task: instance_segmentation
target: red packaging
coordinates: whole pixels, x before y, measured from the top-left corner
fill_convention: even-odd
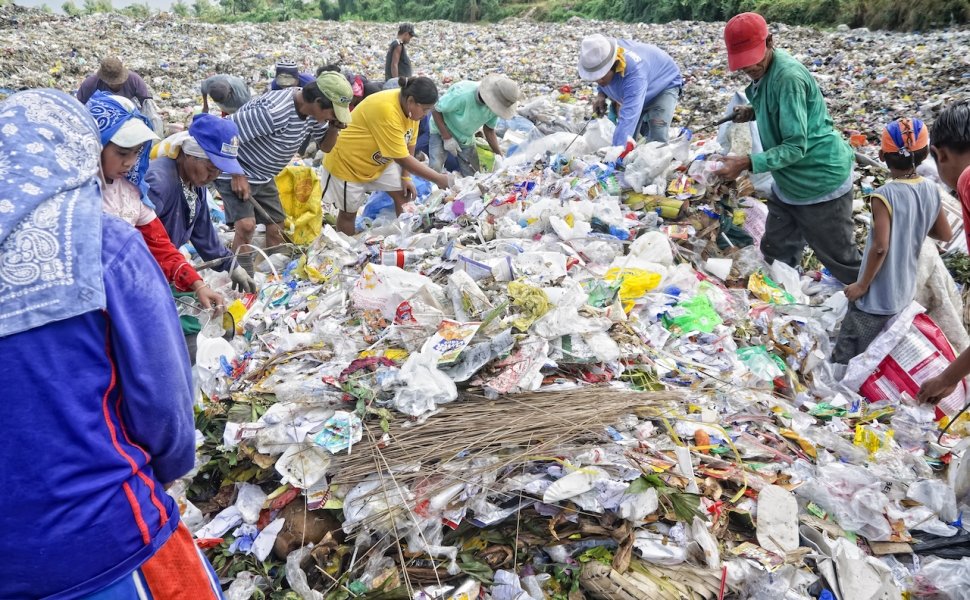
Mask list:
[[[899,402],[905,393],[911,399],[916,397],[920,387],[924,382],[943,371],[957,357],[941,329],[926,314],[920,313],[915,316],[907,334],[902,338],[860,387],[859,394],[872,402],[887,401]],[[952,394],[937,405],[944,414],[953,415],[964,406],[966,395],[965,383],[961,382]]]

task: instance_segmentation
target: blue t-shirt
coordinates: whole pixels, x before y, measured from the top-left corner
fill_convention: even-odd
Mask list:
[[[609,84],[599,88],[607,97],[621,104],[617,125],[613,139],[613,145],[622,145],[637,132],[644,107],[665,90],[683,85],[683,79],[678,67],[671,57],[657,46],[619,39],[617,43],[624,51],[626,66],[623,76],[617,73]]]

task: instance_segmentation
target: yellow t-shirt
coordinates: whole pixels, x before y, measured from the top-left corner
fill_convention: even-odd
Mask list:
[[[408,147],[415,143],[419,124],[405,115],[400,106],[400,89],[381,91],[368,97],[353,110],[351,124],[340,132],[334,148],[324,158],[323,165],[329,173],[342,180],[354,183],[362,183],[376,180],[392,160],[409,156]]]

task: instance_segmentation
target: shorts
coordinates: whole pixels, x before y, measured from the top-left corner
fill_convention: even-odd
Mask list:
[[[222,199],[226,216],[226,221],[230,225],[241,219],[250,218],[255,218],[257,223],[266,224],[275,223],[279,224],[285,221],[285,214],[281,204],[278,190],[274,180],[260,184],[250,184],[250,193],[252,197],[264,210],[271,220],[267,219],[261,212],[257,212],[251,202],[241,199],[231,190],[231,179],[217,179],[214,184]]]
[[[87,596],[82,600],[175,600],[185,598],[196,600],[225,600],[217,575],[208,560],[195,544],[195,540],[184,523],[180,523],[169,539],[159,547],[155,554],[139,567],[107,587]]]
[[[841,324],[840,331],[830,361],[836,364],[847,364],[850,360],[866,351],[871,344],[880,334],[886,325],[895,315],[875,315],[858,309],[855,302],[849,302],[847,312]]]
[[[331,174],[322,166],[320,175],[323,187],[323,205],[333,204],[339,211],[355,213],[365,204],[370,194],[376,191],[399,191],[403,189],[401,178],[402,170],[398,163],[391,161],[376,180],[362,183],[347,182]]]

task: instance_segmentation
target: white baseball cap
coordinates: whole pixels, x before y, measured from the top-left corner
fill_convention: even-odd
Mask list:
[[[160,139],[141,119],[135,118],[131,118],[126,121],[112,137],[109,141],[123,148],[133,148],[138,147],[149,141],[157,141]],[[135,105],[130,99],[112,94],[111,98],[120,104],[127,110],[132,113],[135,109]]]

